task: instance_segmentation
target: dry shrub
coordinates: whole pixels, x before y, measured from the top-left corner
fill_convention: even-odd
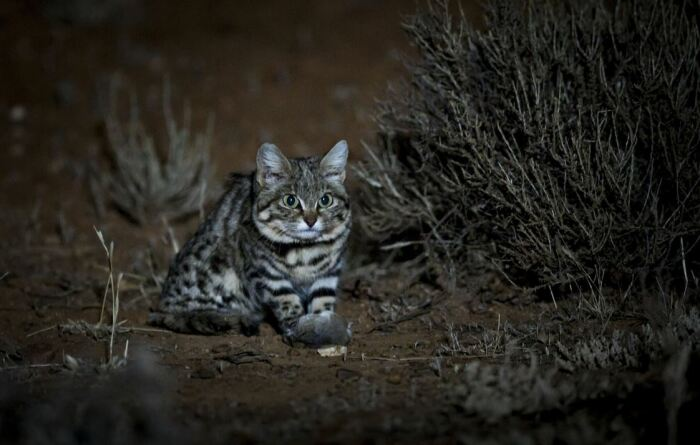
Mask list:
[[[574,345],[568,346],[560,341],[556,343],[556,361],[558,366],[569,371],[580,369],[617,369],[628,368],[644,370],[650,363],[662,361],[682,349],[687,347],[689,351],[696,352],[700,349],[700,313],[697,308],[693,307],[688,309],[680,309],[674,313],[674,317],[664,326],[654,329],[650,324],[645,324],[639,333],[615,330],[610,336],[602,336],[576,341]]]
[[[432,4],[404,24],[419,55],[409,66],[409,77],[381,103],[378,118],[382,136],[380,147],[369,148],[369,158],[357,167],[362,193],[360,222],[368,236],[384,244],[426,254],[461,280],[479,251],[518,285],[535,287],[561,285],[567,289],[598,289],[612,284],[623,287],[637,278],[678,278],[692,281],[700,230],[699,86],[700,37],[695,10],[668,0],[614,2],[613,10],[606,1],[518,2],[499,0],[486,4],[486,31],[475,30],[463,16],[453,17],[446,3]]]
[[[594,385],[584,376],[577,380],[571,379],[562,379],[557,369],[550,367],[540,367],[534,357],[528,365],[492,365],[481,362],[469,362],[464,365],[460,382],[451,392],[448,397],[469,415],[477,415],[492,423],[512,415],[528,415],[544,411],[559,409],[569,404],[597,398],[605,395],[616,387],[611,379],[599,379]]]
[[[208,194],[208,184],[213,172],[209,151],[212,129],[212,119],[204,132],[191,132],[191,113],[189,107],[185,106],[181,124],[175,118],[172,111],[169,83],[165,83],[162,96],[163,117],[168,146],[160,150],[156,145],[155,132],[147,129],[140,118],[136,99],[132,96],[128,121],[124,125],[118,111],[120,86],[116,78],[111,85],[105,120],[109,151],[113,166],[110,172],[101,172],[100,182],[112,203],[129,218],[141,224],[154,221],[161,217],[171,219],[183,217],[200,211]]]
[[[691,368],[694,358],[685,347],[653,371],[644,375],[631,373],[603,373],[595,371],[583,371],[575,374],[559,369],[539,365],[533,359],[529,366],[509,364],[497,365],[475,362],[467,362],[457,377],[457,384],[446,384],[446,402],[455,407],[466,417],[477,419],[490,428],[468,428],[470,439],[467,443],[656,443],[668,433],[679,440],[667,443],[692,443],[695,438],[691,412],[696,402],[693,391],[680,392],[697,385]]]

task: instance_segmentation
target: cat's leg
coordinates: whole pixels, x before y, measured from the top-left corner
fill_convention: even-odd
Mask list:
[[[302,300],[293,288],[291,282],[285,279],[267,279],[261,283],[265,297],[264,299],[272,310],[279,327],[283,329],[295,323],[304,313],[304,309]]]
[[[293,293],[287,293],[283,295],[274,295],[272,299],[272,308],[276,319],[281,327],[289,326],[298,320],[304,313],[301,297]]]
[[[312,284],[309,289],[309,294],[308,313],[317,314],[326,311],[334,312],[336,305],[336,296],[338,281],[338,275],[330,275],[317,278]]]

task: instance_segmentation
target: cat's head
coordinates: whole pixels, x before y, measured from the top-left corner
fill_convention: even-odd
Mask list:
[[[321,241],[334,239],[346,231],[350,223],[350,209],[348,196],[344,184],[348,150],[347,144],[344,140],[337,143],[325,156],[295,159],[287,159],[274,144],[263,144],[258,151],[257,160],[255,204],[253,211],[253,218],[257,227],[264,236],[273,241],[284,243]]]

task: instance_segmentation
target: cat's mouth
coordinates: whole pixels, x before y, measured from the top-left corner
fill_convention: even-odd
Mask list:
[[[294,231],[293,236],[298,237],[296,238],[307,240],[314,239],[320,236],[321,235],[320,231],[314,228],[305,228],[307,229],[302,229]]]

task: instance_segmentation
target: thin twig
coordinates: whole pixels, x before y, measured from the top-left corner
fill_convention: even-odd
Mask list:
[[[429,356],[407,357],[387,357],[369,356],[362,354],[359,357],[355,356],[348,356],[347,358],[352,360],[369,361],[367,360],[379,361],[400,362],[423,361],[431,361],[437,358],[445,358],[441,356]],[[456,358],[468,360],[469,359],[475,359],[499,357],[505,355],[501,353],[501,354],[468,355],[449,356],[449,358],[455,359]]]
[[[53,326],[46,327],[36,331],[34,331],[26,335],[27,338],[44,332],[49,331],[53,329],[58,328],[59,325],[51,325]]]
[[[21,365],[4,367],[0,367],[0,372],[4,371],[8,371],[26,369],[36,368],[59,367],[63,367],[63,364],[53,363],[47,363],[43,364],[37,364]]]
[[[112,363],[113,353],[113,348],[116,326],[117,326],[119,306],[119,288],[123,275],[124,274],[120,274],[117,280],[116,289],[113,290],[112,309],[112,323],[110,339],[109,346],[109,362]]]
[[[26,337],[31,337],[55,329],[67,331],[81,331],[85,333],[90,332],[96,333],[104,330],[106,334],[111,331],[111,327],[103,325],[92,324],[75,322],[68,322],[70,323],[56,324],[29,333]],[[152,328],[128,326],[124,326],[122,323],[117,323],[117,333],[121,334],[128,333],[150,332],[165,333],[172,334],[172,331],[156,328]]]

